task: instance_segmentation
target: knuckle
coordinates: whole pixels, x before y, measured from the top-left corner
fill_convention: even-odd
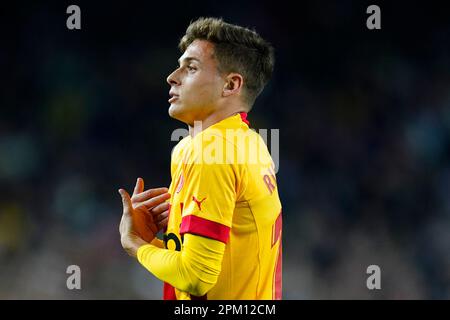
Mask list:
[[[146,212],[148,212],[148,209],[143,205],[141,205],[137,207],[133,210],[139,211]]]

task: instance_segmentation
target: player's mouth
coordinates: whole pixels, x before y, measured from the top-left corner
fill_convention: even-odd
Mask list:
[[[179,97],[180,96],[173,93],[169,93],[170,97],[168,100],[169,103],[174,103],[172,102],[176,101]]]
[[[172,103],[178,99],[178,96],[172,96],[169,100],[168,98],[168,102],[171,103]]]

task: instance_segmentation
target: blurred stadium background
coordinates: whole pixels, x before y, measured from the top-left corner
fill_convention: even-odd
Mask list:
[[[254,28],[275,46],[277,60],[274,77],[249,115],[253,128],[280,128],[280,163],[278,183],[284,214],[284,299],[450,299],[450,12],[439,2],[373,2],[381,7],[382,30],[369,31],[366,27],[368,1],[311,1],[297,5],[277,1],[209,2],[205,1],[137,2],[53,2],[34,1],[2,6],[0,41],[0,299],[160,299],[162,290],[161,283],[121,250],[118,231],[121,209],[118,187],[132,188],[137,177],[142,176],[148,186],[168,186],[170,182],[169,164],[173,129],[185,127],[167,116],[168,86],[164,80],[178,62],[177,44],[189,22],[200,16],[222,16],[226,21]],[[66,287],[66,267],[72,264],[80,265],[82,274],[82,290],[69,291]],[[66,9],[71,3],[81,6],[82,28],[79,32],[66,29]],[[366,287],[366,267],[372,264],[380,265],[382,290],[369,291]]]

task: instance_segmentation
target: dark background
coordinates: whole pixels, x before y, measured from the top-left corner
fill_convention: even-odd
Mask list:
[[[147,187],[170,185],[170,152],[175,143],[170,138],[172,130],[186,127],[168,116],[168,86],[165,79],[175,67],[180,54],[177,45],[189,22],[201,16],[223,17],[226,21],[255,29],[276,47],[276,63],[274,76],[248,116],[253,128],[280,128],[280,156],[278,186],[283,206],[284,299],[450,299],[450,11],[442,2],[316,1],[292,4],[280,1],[227,1],[95,2],[80,1],[68,2],[20,1],[12,5],[1,4],[0,34],[0,299],[160,299],[162,290],[160,282],[124,253],[120,245],[118,227],[121,214],[121,203],[117,188],[124,187],[131,191],[137,177],[143,177]],[[72,264],[80,265],[83,289],[71,291],[66,288],[66,267]],[[381,290],[369,291],[366,286],[366,268],[373,263],[381,268]],[[72,3],[81,7],[81,30],[68,30],[66,9]],[[368,30],[366,9],[372,3],[381,7],[381,30]]]

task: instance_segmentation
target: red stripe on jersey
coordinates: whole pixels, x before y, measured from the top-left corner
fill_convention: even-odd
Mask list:
[[[278,240],[279,240],[278,254],[274,272],[273,277],[273,299],[278,300],[282,300],[282,213],[281,210],[272,228],[272,249]]]
[[[246,123],[249,127],[250,125],[250,124],[248,120],[247,119],[247,113],[245,112],[240,112],[240,115],[243,122]]]
[[[193,215],[188,215],[184,217],[183,216],[180,231],[180,235],[187,233],[198,235],[210,238],[216,240],[220,241],[226,244],[228,242],[230,231],[229,227],[219,223],[212,221]]]
[[[163,294],[163,299],[166,300],[177,300],[177,298],[175,292],[175,288],[171,285],[165,282],[164,281]]]
[[[273,247],[276,243],[280,237],[282,232],[282,218],[281,211],[280,213],[272,227],[272,241],[271,246]]]
[[[280,241],[278,256],[275,269],[274,280],[273,284],[274,288],[274,297],[272,297],[276,300],[281,300],[282,298],[282,244]]]

